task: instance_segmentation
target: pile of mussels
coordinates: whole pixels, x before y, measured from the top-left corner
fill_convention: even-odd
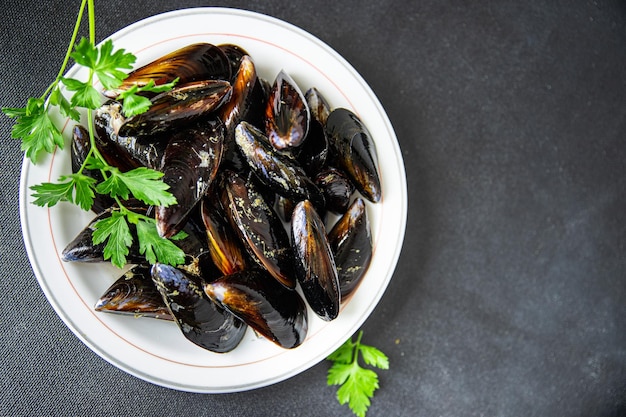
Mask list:
[[[327,322],[336,318],[342,304],[357,286],[370,263],[373,245],[364,198],[376,204],[381,197],[375,145],[362,121],[352,112],[343,108],[332,109],[314,86],[304,93],[287,73],[281,71],[272,84],[257,75],[251,56],[240,45],[199,43],[186,46],[131,72],[119,90],[103,92],[110,99],[95,112],[97,147],[110,164],[124,171],[143,166],[161,171],[178,203],[168,207],[146,207],[139,202],[127,201],[124,206],[155,218],[160,236],[172,237],[182,230],[187,237],[173,242],[186,252],[185,265],[149,264],[134,246],[127,257],[130,268],[99,298],[94,309],[175,321],[187,339],[213,352],[229,352],[239,344],[247,327],[285,349],[297,347],[305,340],[308,326],[306,306]],[[91,209],[98,215],[64,250],[61,257],[68,262],[104,262],[104,244],[92,244],[93,223],[110,215],[116,204],[100,194]],[[116,97],[125,89],[153,81],[158,85],[179,79],[173,90],[149,96],[153,106],[143,114],[126,118]],[[73,129],[72,162],[74,172],[80,167],[90,147],[86,129],[79,125]],[[98,172],[89,173],[98,179]]]

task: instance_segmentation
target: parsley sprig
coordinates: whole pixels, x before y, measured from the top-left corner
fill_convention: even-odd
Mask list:
[[[60,176],[56,182],[47,182],[31,186],[34,205],[51,207],[64,200],[77,205],[85,211],[92,207],[96,194],[110,195],[116,202],[117,207],[110,217],[99,221],[94,225],[93,244],[105,243],[104,257],[120,268],[124,266],[134,238],[128,224],[135,224],[140,251],[150,263],[159,262],[177,265],[184,262],[184,253],[173,242],[158,235],[154,218],[133,212],[124,206],[123,201],[132,196],[148,205],[168,206],[176,203],[176,199],[168,190],[169,186],[162,181],[163,173],[143,167],[123,172],[107,163],[96,147],[93,113],[102,103],[102,96],[96,87],[97,81],[106,90],[115,90],[120,86],[137,58],[123,49],[115,49],[111,40],[107,40],[98,47],[95,43],[95,17],[94,0],[82,0],[70,42],[64,59],[57,76],[40,97],[29,98],[24,108],[2,108],[3,113],[16,120],[11,133],[12,138],[21,140],[21,149],[35,165],[42,153],[53,153],[57,148],[63,151],[65,143],[62,134],[51,116],[51,110],[56,107],[61,115],[78,122],[85,111],[90,141],[90,150],[85,161],[76,173]],[[145,112],[150,106],[150,101],[138,93],[146,91],[161,92],[172,88],[176,81],[156,87],[153,83],[140,87],[132,87],[119,97],[123,102],[123,112],[128,117]],[[70,60],[87,69],[87,75],[85,80],[64,76]],[[84,37],[77,43],[78,33],[86,7],[88,11],[89,38]],[[83,173],[85,169],[100,171],[104,180],[99,182]],[[68,100],[62,91],[62,87],[72,94]]]
[[[360,356],[365,364],[382,369],[389,369],[389,358],[377,348],[361,343],[363,332],[359,331],[356,342],[350,338],[334,352],[326,358],[334,363],[327,372],[327,385],[341,385],[336,394],[340,404],[347,404],[357,417],[365,417],[375,390],[379,388],[378,375],[373,370],[362,367],[359,362]]]

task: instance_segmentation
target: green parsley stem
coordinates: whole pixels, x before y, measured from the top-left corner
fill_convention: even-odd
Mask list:
[[[355,343],[354,354],[353,358],[352,363],[356,363],[358,362],[359,346],[360,346],[363,333],[363,332],[364,331],[360,330],[357,336],[357,339]]]

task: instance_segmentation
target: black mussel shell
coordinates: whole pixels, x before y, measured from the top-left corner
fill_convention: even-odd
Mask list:
[[[277,76],[272,86],[267,103],[265,111],[265,132],[270,142],[275,148],[280,150],[297,148],[304,140],[309,129],[310,111],[305,98],[299,87],[294,81],[286,72],[281,70]]]
[[[89,263],[100,262],[104,262],[104,250],[106,242],[94,244],[93,241],[94,224],[100,220],[108,218],[112,215],[112,209],[108,209],[96,215],[82,231],[70,242],[66,246],[63,250],[61,256],[62,260],[66,262],[85,262]],[[136,229],[133,224],[129,224],[130,233],[135,237],[126,257],[128,263],[140,263],[146,260],[140,253],[136,237]],[[146,210],[144,207],[137,210],[145,214]]]
[[[263,184],[278,194],[298,202],[305,199],[312,201],[316,207],[324,207],[324,197],[319,189],[295,160],[281,153],[274,149],[262,131],[246,122],[240,122],[235,131],[235,140],[240,151],[251,169]]]
[[[152,81],[157,85],[165,84],[174,81],[177,77],[179,84],[211,79],[222,80],[231,80],[231,66],[228,58],[221,48],[209,43],[196,43],[176,50],[132,71],[117,90],[104,92],[108,97],[114,98],[121,92],[126,90],[135,85],[142,87]]]
[[[77,173],[80,169],[85,161],[88,154],[91,148],[91,144],[88,131],[83,125],[75,125],[72,132],[71,157],[72,172]],[[115,204],[115,200],[107,195],[99,193],[95,193],[91,210],[96,213],[101,213]],[[99,170],[91,170],[84,167],[82,174],[94,179],[98,182],[102,182],[104,180]]]
[[[219,200],[213,197],[206,196],[202,199],[200,209],[203,222],[205,229],[211,257],[214,263],[223,275],[228,275],[245,269],[248,263],[246,252],[239,237],[231,224],[227,218]]]
[[[338,277],[333,254],[328,241],[324,224],[312,205],[309,201],[305,200],[298,203],[293,210],[291,228],[292,240],[295,252],[296,275],[304,296],[312,310],[322,319],[328,321],[335,319],[338,315],[341,300]]]
[[[185,253],[185,263],[176,267],[188,273],[201,277],[205,280],[209,280],[223,275],[213,262],[210,251],[210,248],[206,238],[206,233],[199,207],[192,210],[188,217],[186,222],[182,228],[184,234],[184,238],[177,238],[171,241]]]
[[[321,95],[317,89],[313,87],[306,91],[305,98],[311,113],[308,133],[297,152],[297,160],[310,176],[316,175],[326,164],[329,153],[329,144],[324,129],[327,118],[330,112],[330,108],[325,98]]]
[[[74,126],[72,132],[71,155],[71,161],[72,173],[77,173],[80,169],[85,161],[90,150],[91,146],[88,129],[83,126],[78,124]],[[99,171],[88,171],[86,174],[83,170],[84,174],[94,179],[94,175],[98,175],[101,181],[102,177]]]
[[[337,166],[349,175],[359,192],[370,201],[375,203],[381,200],[381,187],[377,165],[377,156],[375,144],[368,130],[356,114],[346,108],[337,108],[332,111],[328,117],[325,130],[336,157]]]
[[[323,125],[312,118],[308,134],[304,141],[300,146],[296,154],[296,158],[298,162],[309,176],[315,176],[319,171],[323,169],[327,162],[329,155],[329,144],[325,134]]]
[[[151,272],[153,281],[184,336],[189,340],[199,346],[214,352],[221,353],[233,350],[240,342],[246,330],[246,325],[233,315],[208,298],[203,289],[205,282],[200,278],[168,265],[157,263],[152,266]]]
[[[244,55],[239,62],[239,67],[232,85],[232,92],[230,100],[221,107],[219,111],[220,116],[226,127],[227,137],[233,137],[235,127],[243,120],[258,126],[262,121],[266,97],[261,81],[257,75],[256,68],[254,62],[250,56]]]
[[[251,180],[245,180],[231,172],[226,172],[223,176],[223,190],[221,200],[226,213],[249,253],[258,264],[268,270],[274,278],[289,289],[295,288],[294,261],[294,255],[289,240],[289,236],[282,223],[272,206],[268,205],[265,199]]]
[[[254,63],[250,56],[244,55],[239,61],[239,66],[232,84],[232,92],[230,100],[221,107],[218,112],[220,118],[224,121],[225,129],[225,148],[224,164],[229,168],[241,173],[246,169],[246,164],[241,159],[241,154],[237,151],[234,139],[234,134],[235,128],[240,122],[244,120],[256,125],[260,124],[262,120],[265,102],[265,94],[257,74]]]
[[[355,189],[354,185],[350,180],[345,173],[338,169],[333,167],[327,167],[318,173],[314,179],[315,184],[321,189],[324,195],[326,203],[325,208],[329,211],[339,214],[345,213],[349,206],[351,197]]]
[[[96,302],[95,310],[99,311],[131,315],[138,317],[145,317],[169,320],[173,320],[173,317],[163,301],[162,297],[151,279],[150,265],[136,265],[115,281]]]
[[[249,269],[222,277],[211,283],[205,284],[204,291],[209,297],[246,323],[257,332],[269,340],[284,348],[294,348],[300,345],[305,339],[308,328],[306,305],[297,291],[290,290],[281,285],[265,271],[260,269]]]
[[[178,132],[171,137],[164,153],[161,170],[164,174],[161,180],[171,187],[169,191],[176,197],[177,203],[173,205],[157,207],[155,217],[159,234],[164,237],[170,237],[178,232],[186,219],[188,214],[205,194],[209,188],[218,171],[223,151],[224,132],[223,125],[218,118],[207,120]]]
[[[231,69],[232,79],[236,76],[239,69],[242,58],[247,55],[249,56],[248,52],[240,46],[235,44],[220,44],[216,46],[218,46],[226,56],[229,61]]]
[[[311,118],[316,121],[323,126],[325,125],[329,114],[330,114],[331,108],[327,100],[320,92],[317,88],[311,86],[305,93],[305,98],[310,110],[311,114]]]
[[[150,136],[177,129],[205,117],[218,108],[230,99],[232,89],[229,81],[213,80],[208,80],[178,85],[169,91],[161,93],[151,99],[152,105],[146,112],[127,118],[118,131],[119,136]]]
[[[358,285],[368,268],[371,260],[373,250],[371,232],[365,202],[360,198],[356,198],[347,211],[335,224],[328,234],[328,240],[332,249],[338,273],[341,293],[342,298],[351,294]]]
[[[123,136],[119,135],[119,130],[126,120],[122,112],[122,103],[111,100],[103,105],[95,111],[94,122],[96,132],[100,138],[106,138],[117,145],[118,152],[122,153],[129,158],[133,166],[144,166],[153,169],[158,169],[167,143],[164,137],[156,135],[142,138],[135,136]]]
[[[288,223],[291,221],[291,218],[295,204],[292,200],[282,196],[278,196],[275,202],[275,208],[277,213],[283,222]]]
[[[122,123],[126,120],[120,111],[122,107],[120,103],[115,101],[109,101],[101,106],[94,112],[95,142],[98,150],[107,163],[123,172],[129,171],[143,165],[130,151],[129,147],[123,145],[124,141],[118,141],[118,130]]]

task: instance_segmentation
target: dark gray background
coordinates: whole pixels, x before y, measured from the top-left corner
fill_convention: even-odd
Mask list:
[[[97,3],[97,36],[100,40],[134,21],[165,11],[196,6],[231,6],[272,15],[305,29],[333,47],[357,69],[377,94],[394,125],[406,164],[409,190],[409,216],[404,248],[395,274],[378,307],[364,326],[364,341],[388,353],[392,369],[380,373],[380,385],[370,409],[369,416],[626,416],[626,2],[622,1],[380,1],[369,3],[354,1],[250,1],[246,2],[152,1],[109,0]],[[335,387],[326,387],[325,379],[330,363],[326,361],[287,381],[251,392],[223,395],[199,395],[168,390],[134,378],[106,363],[81,343],[58,318],[40,290],[25,254],[19,223],[18,188],[21,163],[19,144],[9,138],[11,120],[0,116],[2,156],[0,254],[0,415],[187,415],[348,416],[351,412],[335,400]],[[78,1],[29,0],[3,3],[0,36],[0,105],[23,106],[28,96],[39,95],[57,72],[78,10]]]

